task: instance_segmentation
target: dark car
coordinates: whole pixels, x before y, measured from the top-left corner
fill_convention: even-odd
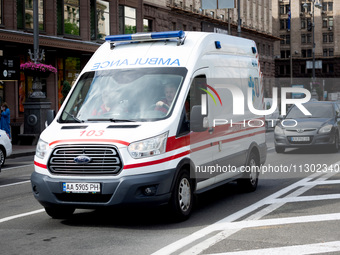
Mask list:
[[[283,153],[286,148],[308,147],[317,146],[326,146],[336,153],[339,149],[340,111],[338,104],[334,102],[318,101],[314,102],[309,102],[302,105],[313,115],[306,115],[295,105],[290,109],[285,118],[282,118],[275,128],[274,135],[275,149],[277,153]]]

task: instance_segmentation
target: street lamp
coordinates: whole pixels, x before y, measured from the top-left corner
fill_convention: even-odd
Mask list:
[[[312,51],[313,63],[312,79],[312,83],[316,82],[315,81],[315,31],[314,8],[315,7],[319,9],[323,8],[322,7],[322,4],[319,2],[315,3],[315,0],[311,0],[309,1],[313,4],[312,13],[312,40],[313,46]],[[307,8],[308,6],[309,5],[305,2],[303,5],[304,8]]]

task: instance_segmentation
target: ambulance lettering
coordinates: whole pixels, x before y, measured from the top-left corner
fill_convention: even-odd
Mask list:
[[[161,66],[181,66],[179,59],[175,59],[167,58],[169,59],[157,58],[138,58],[134,60],[125,59],[121,60],[105,61],[98,63],[94,63],[91,69],[92,70],[96,70],[105,69],[109,67],[128,66],[148,65]]]

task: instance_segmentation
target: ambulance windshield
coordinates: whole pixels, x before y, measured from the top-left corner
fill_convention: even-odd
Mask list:
[[[76,85],[61,115],[59,122],[66,123],[100,121],[125,122],[134,121],[154,121],[166,118],[170,116],[176,102],[181,87],[187,71],[185,68],[143,68],[139,69],[127,69],[103,70],[84,73]]]

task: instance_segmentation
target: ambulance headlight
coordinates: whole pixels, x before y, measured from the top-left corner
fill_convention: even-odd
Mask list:
[[[136,159],[153,156],[163,154],[166,150],[166,144],[168,135],[168,131],[158,136],[132,143],[128,146],[128,150],[131,156],[132,157]]]
[[[35,155],[40,158],[43,159],[46,153],[48,147],[48,143],[47,143],[44,141],[40,139],[39,140],[37,144],[36,150],[36,154]]]

